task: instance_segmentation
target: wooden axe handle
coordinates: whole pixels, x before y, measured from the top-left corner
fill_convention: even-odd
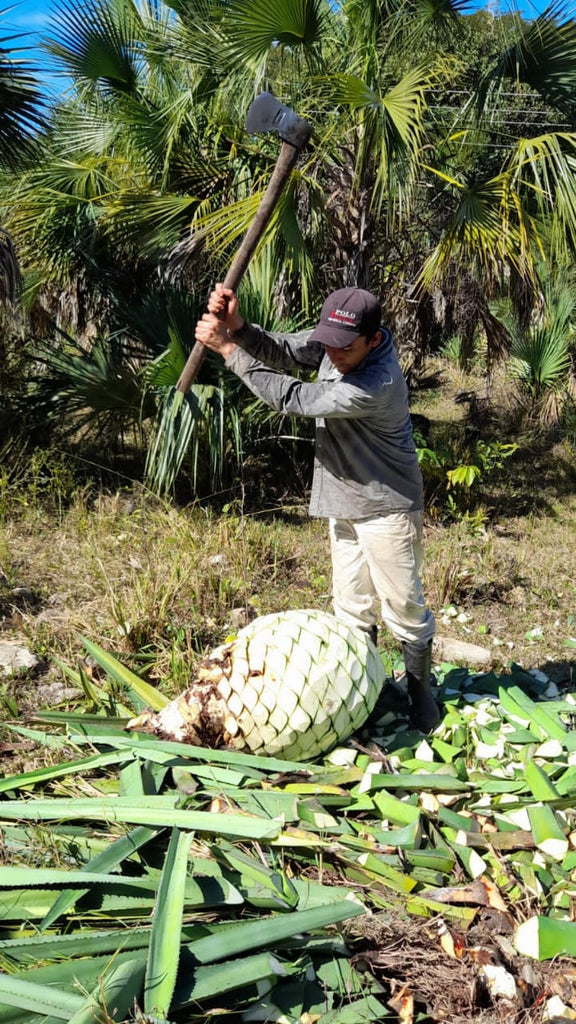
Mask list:
[[[225,287],[236,291],[239,284],[259,243],[300,153],[299,149],[283,140],[279,156],[265,193],[254,218],[223,281]],[[202,343],[196,342],[192,350],[176,385],[176,389],[184,393],[189,390],[203,362],[208,350]]]

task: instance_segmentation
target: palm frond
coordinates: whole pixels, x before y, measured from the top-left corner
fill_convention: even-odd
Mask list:
[[[37,345],[36,359],[45,369],[35,377],[36,390],[34,397],[34,407],[44,409],[49,419],[55,420],[64,433],[81,433],[88,430],[93,435],[115,440],[128,426],[139,427],[142,421],[154,414],[155,406],[151,394],[144,392],[142,354],[122,335],[107,337],[98,336],[89,348],[83,347],[73,336],[58,330],[54,339],[47,339]]]
[[[350,107],[358,116],[360,128],[356,172],[358,181],[364,174],[367,166],[373,164],[375,168],[375,182],[373,201],[375,216],[379,215],[386,198],[396,195],[402,205],[412,183],[416,156],[421,145],[424,128],[423,116],[427,106],[426,92],[435,77],[426,69],[416,67],[382,93],[357,76],[349,74],[332,76],[324,81],[335,102]]]
[[[510,371],[514,377],[522,381],[534,393],[553,388],[566,376],[570,369],[570,339],[557,329],[542,327],[533,330],[514,342],[511,351]]]
[[[187,228],[199,203],[192,196],[169,193],[165,195],[155,194],[149,190],[139,192],[127,190],[118,192],[108,206],[106,214],[106,227],[112,234],[132,243],[143,256],[158,259],[178,244]]]
[[[407,0],[404,6],[405,13],[410,15],[410,23],[407,34],[417,49],[427,48],[431,45],[446,45],[463,33],[463,23],[462,16],[472,13],[474,9],[471,0]]]
[[[528,280],[535,279],[534,260],[536,230],[532,221],[519,204],[505,173],[493,179],[466,184],[445,178],[457,194],[458,202],[446,226],[440,241],[426,260],[419,281],[428,288],[441,279],[452,262],[461,263],[469,262],[481,268],[483,274],[493,281],[499,279],[503,268],[511,264]]]
[[[328,14],[326,0],[231,0],[227,17],[229,36],[228,52],[230,59],[246,63],[257,62],[267,57],[274,47],[289,47],[291,51],[302,49],[311,53],[320,42],[324,20]]]
[[[32,65],[21,57],[22,49],[9,48],[10,37],[0,37],[0,166],[11,169],[17,169],[33,151],[32,144],[37,134],[46,124],[43,101],[39,83]],[[0,15],[6,13],[0,10]]]
[[[45,47],[65,74],[96,83],[100,81],[110,88],[122,92],[130,92],[134,90],[138,81],[138,41],[142,33],[142,27],[135,5],[124,3],[120,0],[86,0],[81,4],[71,0],[62,0],[56,5],[50,26],[52,35],[44,41]]]
[[[13,302],[21,287],[21,277],[19,265],[12,241],[8,233],[0,227],[0,304]]]
[[[227,470],[240,463],[242,448],[239,411],[227,400],[223,385],[194,383],[186,395],[170,387],[158,395],[159,410],[151,444],[149,448],[145,471],[148,484],[156,493],[168,495],[172,492],[177,477],[186,459],[189,465],[193,489],[197,488],[200,475],[207,476],[211,487],[220,488]]]
[[[509,172],[513,186],[528,187],[533,201],[543,217],[552,216],[560,229],[554,237],[563,249],[569,241],[572,249],[576,243],[576,133],[562,133],[556,132],[529,139],[521,139],[510,155]]]
[[[486,107],[488,97],[496,95],[505,87],[509,88],[511,82],[521,89],[532,89],[545,103],[562,111],[573,121],[576,116],[576,105],[574,99],[576,87],[576,23],[570,13],[570,6],[562,1],[551,4],[535,21],[523,23],[517,42],[503,51],[493,66],[484,76],[479,89],[477,99],[478,110],[483,111]]]

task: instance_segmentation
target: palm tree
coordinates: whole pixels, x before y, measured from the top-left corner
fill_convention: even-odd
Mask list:
[[[0,180],[7,180],[33,156],[37,134],[43,127],[42,97],[31,66],[21,57],[22,49],[14,46],[15,37],[0,33]],[[13,239],[3,225],[5,214],[0,205],[0,391],[2,395],[2,407],[0,411],[0,436],[9,437],[16,427],[18,399],[23,388],[21,340],[19,336],[18,324],[14,322],[13,306],[19,294],[21,285],[21,272]],[[0,13],[0,22],[9,13],[4,8]]]
[[[527,324],[539,292],[538,264],[542,257],[553,265],[573,253],[576,242],[576,105],[573,98],[576,81],[576,23],[567,16],[567,6],[556,2],[533,22],[525,23],[519,17],[507,29],[508,43],[484,70],[466,106],[458,112],[445,143],[444,160],[429,169],[441,185],[434,198],[441,216],[441,234],[425,261],[419,279],[423,291],[453,280],[455,272],[473,279],[477,296],[477,320],[482,321],[493,355],[501,352],[507,340],[500,323],[486,313],[488,300],[504,288],[515,301],[520,322]]]
[[[55,112],[42,163],[25,174],[14,198],[11,226],[30,267],[75,289],[77,327],[94,318],[114,332],[126,328],[125,308],[137,307],[143,291],[154,295],[161,306],[167,282],[193,293],[195,316],[211,283],[223,273],[258,204],[278,151],[275,138],[247,139],[243,127],[245,111],[254,93],[268,87],[315,124],[314,143],[301,161],[250,271],[254,281],[264,263],[274,284],[267,303],[289,317],[301,309],[311,318],[324,291],[342,282],[359,283],[380,292],[402,340],[415,336],[421,350],[439,323],[438,309],[470,339],[481,322],[493,352],[506,346],[508,335],[489,307],[489,298],[504,287],[529,306],[537,285],[536,254],[553,254],[574,244],[576,198],[573,169],[572,98],[576,50],[573,24],[558,5],[528,25],[518,15],[486,22],[487,14],[467,15],[463,0],[345,0],[337,6],[325,0],[230,0],[224,7],[216,0],[175,0],[126,4],[124,0],[64,0],[52,21],[50,52],[60,68],[75,79],[75,93]],[[167,348],[161,378],[176,372],[192,331],[192,319],[176,358]],[[216,385],[208,362],[199,385]]]
[[[14,42],[14,37],[0,34],[0,171],[13,170],[20,167],[31,153],[36,134],[43,124],[41,95],[31,66],[19,56],[22,50],[8,45]],[[6,231],[0,227],[0,305],[14,301],[20,284],[20,273],[12,240]],[[7,10],[0,10],[0,20],[7,14]]]

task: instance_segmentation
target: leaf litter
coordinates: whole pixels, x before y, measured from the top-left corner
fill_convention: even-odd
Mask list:
[[[17,721],[6,726],[6,742],[33,744],[48,754],[40,766],[0,780],[0,1024],[51,1024],[55,1021],[207,1021],[222,1015],[235,1022],[272,1021],[289,1024],[354,1024],[374,1020],[492,1024],[576,1020],[576,924],[573,920],[576,889],[576,697],[559,691],[541,672],[529,673],[514,664],[506,675],[478,674],[444,663],[437,672],[444,719],[428,738],[408,729],[404,691],[391,679],[365,727],[351,741],[313,764],[194,747],[123,731],[128,717],[142,708],[141,684],[109,655],[103,658],[107,678],[90,682],[88,710],[38,713],[27,726]],[[145,689],[147,702],[163,698]]]

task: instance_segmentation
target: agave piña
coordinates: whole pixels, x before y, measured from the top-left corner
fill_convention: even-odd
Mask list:
[[[234,639],[215,649],[202,663],[190,687],[157,713],[145,712],[128,723],[128,728],[152,732],[164,738],[213,748],[221,746],[296,760],[313,759],[347,738],[364,723],[375,704],[385,680],[383,664],[375,647],[363,631],[346,625],[328,613],[312,610],[295,610],[260,617],[241,630]]]

